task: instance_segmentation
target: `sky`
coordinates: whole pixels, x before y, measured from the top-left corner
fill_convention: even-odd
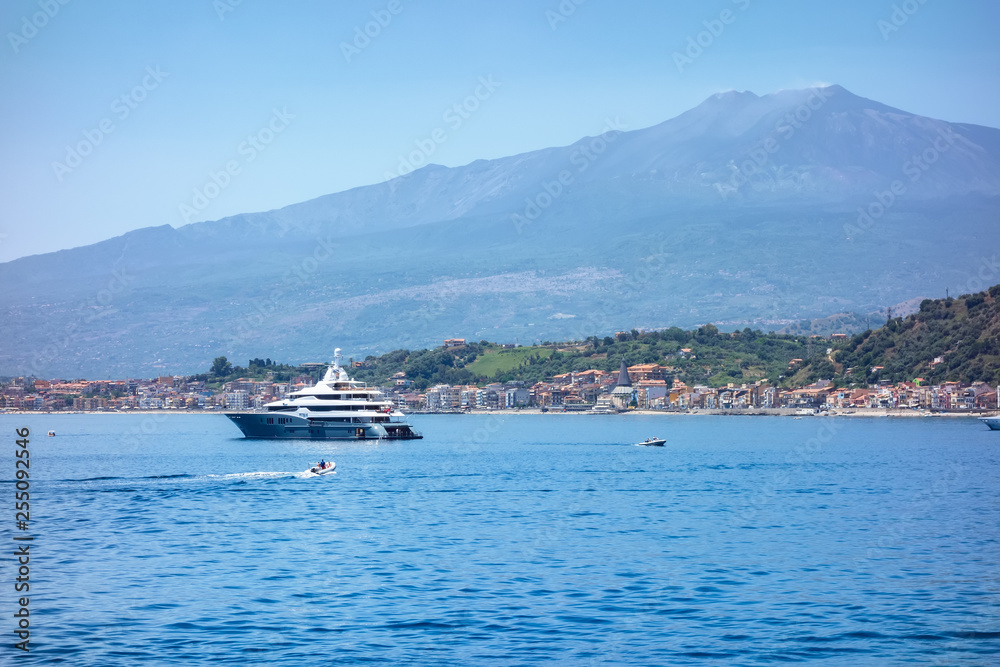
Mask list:
[[[696,1],[510,0],[491,2],[192,0],[159,1],[7,0],[0,9],[0,198],[0,261],[94,243],[142,227],[183,224],[275,208],[383,180],[427,162],[452,166],[566,144],[600,132],[610,117],[635,130],[673,118],[717,92],[735,89],[765,94],[784,89],[836,83],[859,95],[928,117],[1000,127],[1000,39],[1000,3],[978,0],[700,0]]]

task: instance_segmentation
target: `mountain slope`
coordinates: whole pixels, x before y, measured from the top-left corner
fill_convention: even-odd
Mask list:
[[[948,381],[974,382],[983,381],[995,386],[1000,382],[1000,284],[984,292],[962,296],[957,299],[924,300],[915,314],[890,320],[880,329],[855,336],[847,349],[839,351],[835,358],[845,381],[872,383],[882,380],[907,381],[922,377],[933,385]]]
[[[451,168],[431,165],[403,177],[278,209],[183,226],[146,228],[93,245],[0,264],[0,304],[6,315],[0,323],[0,371],[97,376],[194,371],[222,353],[235,359],[270,356],[293,360],[322,359],[337,345],[356,354],[430,345],[450,336],[524,341],[583,337],[593,332],[673,324],[689,327],[712,321],[771,329],[837,312],[871,312],[919,294],[941,294],[946,287],[966,284],[986,252],[981,239],[995,237],[1000,198],[1000,130],[922,118],[830,87],[757,96],[751,93],[717,94],[687,113],[650,128],[609,132],[565,146]],[[858,207],[868,210],[896,180],[906,189],[867,224],[859,225]],[[908,172],[921,154],[925,158],[914,182]]]
[[[437,348],[430,350],[399,350],[380,356],[369,356],[356,377],[375,384],[392,385],[391,375],[401,370],[419,391],[439,383],[461,383],[517,380],[527,382],[543,381],[558,374],[596,369],[614,373],[623,357],[627,364],[659,363],[672,369],[673,376],[689,384],[723,385],[767,379],[770,383],[797,386],[820,379],[835,380],[838,384],[867,386],[881,380],[908,381],[921,376],[932,385],[948,381],[1000,383],[1000,284],[984,292],[953,299],[923,300],[917,313],[892,319],[878,329],[860,334],[845,342],[815,341],[807,335],[767,334],[747,329],[728,335],[709,325],[688,332],[677,328],[659,331],[623,332],[614,338],[593,335],[580,344],[570,342],[506,349],[471,342],[460,348]],[[807,360],[794,377],[786,376],[792,359]],[[828,361],[827,348],[834,344],[836,367]],[[691,354],[680,354],[681,347],[691,350]]]

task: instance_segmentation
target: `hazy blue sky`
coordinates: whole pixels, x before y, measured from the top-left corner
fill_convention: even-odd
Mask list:
[[[825,1],[701,0],[697,2],[580,0],[281,2],[258,0],[187,0],[163,1],[7,0],[0,11],[4,42],[0,47],[2,150],[0,154],[0,261],[94,242],[140,227],[215,219],[241,212],[266,210],[384,179],[440,127],[429,161],[452,166],[571,142],[602,130],[605,117],[618,117],[632,129],[652,125],[681,113],[721,89],[747,89],[760,94],[821,83],[838,83],[860,95],[930,117],[1000,127],[1000,39],[1000,3],[981,0],[852,0]],[[675,57],[702,33],[703,52],[679,67]],[[211,186],[210,173],[222,171],[230,161],[239,173],[216,178],[224,187]],[[466,117],[448,109],[479,92]],[[212,197],[198,202],[193,191],[206,189]],[[376,37],[354,40],[365,27]],[[81,145],[85,156],[66,155]]]

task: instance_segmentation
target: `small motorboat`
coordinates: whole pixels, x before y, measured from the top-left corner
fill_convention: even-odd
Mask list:
[[[48,437],[53,437],[56,435],[54,431],[53,430],[49,430],[51,431],[48,431]]]
[[[665,439],[657,438],[649,438],[642,442],[636,444],[636,446],[654,446],[661,447],[665,445]]]
[[[335,471],[336,465],[332,460],[328,462],[320,462],[310,468],[307,472],[319,475],[329,474]]]

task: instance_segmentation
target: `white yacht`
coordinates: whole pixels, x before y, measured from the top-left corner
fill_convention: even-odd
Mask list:
[[[227,417],[235,423],[247,438],[291,438],[357,440],[400,439],[421,439],[422,435],[411,428],[402,412],[398,411],[379,389],[351,379],[340,365],[341,350],[337,347],[334,360],[327,369],[322,380],[313,386],[293,392],[285,399],[265,404],[263,412],[243,413],[226,413]]]
[[[986,424],[991,430],[1000,430],[1000,416],[993,416],[991,417],[980,417],[979,420]]]

